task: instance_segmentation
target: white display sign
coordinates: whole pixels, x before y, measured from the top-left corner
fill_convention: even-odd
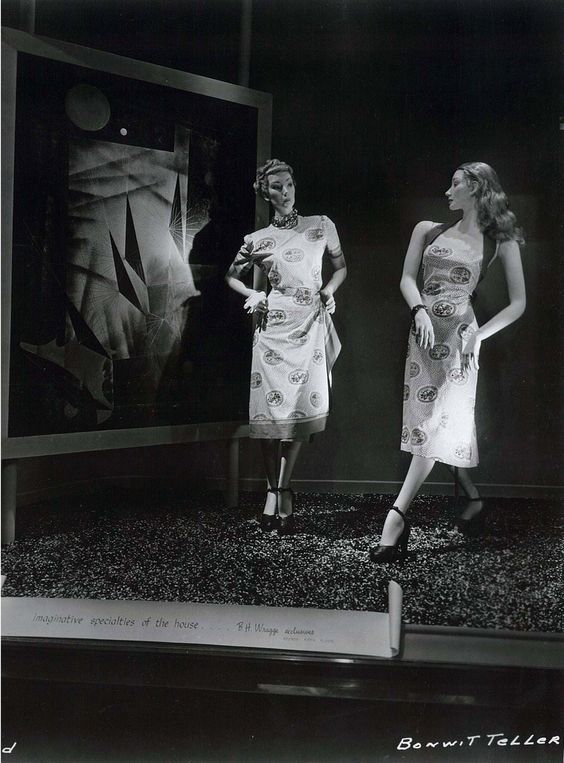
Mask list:
[[[2,633],[3,637],[116,640],[304,651],[390,658],[397,655],[400,649],[402,588],[392,580],[388,587],[389,613],[316,609],[168,602],[10,597],[2,597]]]

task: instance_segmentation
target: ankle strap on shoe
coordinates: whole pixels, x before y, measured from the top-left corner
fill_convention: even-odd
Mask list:
[[[398,513],[402,518],[405,522],[405,516],[403,512],[397,507],[396,506],[392,506],[391,509],[392,510]]]

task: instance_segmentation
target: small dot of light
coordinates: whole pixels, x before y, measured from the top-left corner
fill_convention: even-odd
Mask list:
[[[127,129],[126,128],[122,128],[120,129],[120,133],[122,136],[126,136],[128,133]]]

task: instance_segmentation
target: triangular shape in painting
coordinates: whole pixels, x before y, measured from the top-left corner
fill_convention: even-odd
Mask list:
[[[64,296],[68,314],[79,343],[87,347],[92,351],[98,354],[109,358],[110,356],[86,322],[78,310],[66,294]]]
[[[146,284],[146,279],[142,262],[134,223],[130,205],[129,198],[127,198],[126,207],[126,225],[125,248],[125,259],[137,274],[142,281]]]
[[[180,185],[179,176],[177,176],[175,191],[171,211],[169,226],[169,231],[182,259],[184,259],[184,246],[183,237],[182,214],[180,191]]]
[[[128,274],[116,245],[110,232],[110,238],[119,292],[133,305],[143,313],[143,310],[136,292]]]

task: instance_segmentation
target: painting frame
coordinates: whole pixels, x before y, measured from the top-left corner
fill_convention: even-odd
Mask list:
[[[13,236],[14,188],[16,148],[16,111],[18,58],[23,54],[96,71],[213,99],[213,103],[239,104],[256,111],[256,166],[267,159],[270,153],[272,110],[272,95],[240,86],[101,51],[8,28],[2,28],[2,88],[3,94],[2,127],[4,138],[2,145],[2,250],[11,254],[2,258],[2,423],[2,456],[5,460],[62,454],[237,438],[248,436],[248,426],[246,421],[216,421],[180,424],[17,436],[10,435],[10,390],[11,322],[13,299]],[[264,225],[267,213],[266,203],[257,198],[255,209],[255,228]]]

